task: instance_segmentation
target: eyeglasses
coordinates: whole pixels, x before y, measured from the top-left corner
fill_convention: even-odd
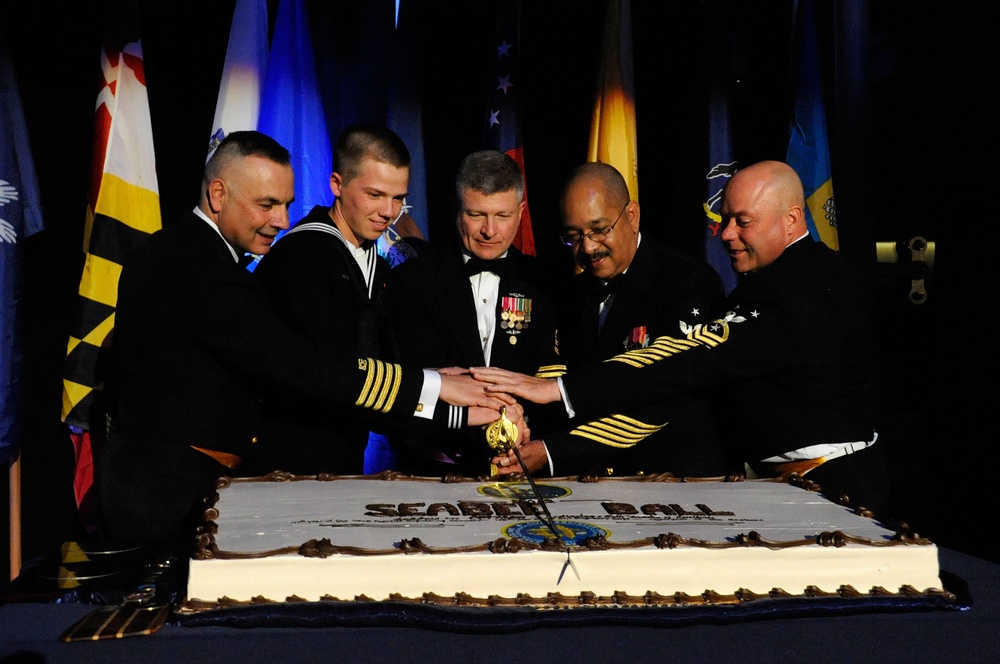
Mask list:
[[[585,233],[568,233],[559,235],[560,242],[569,247],[573,247],[580,243],[585,239],[595,242],[600,242],[606,239],[611,233],[617,224],[625,210],[627,209],[629,203],[626,203],[619,214],[611,225],[605,228],[593,229]]]

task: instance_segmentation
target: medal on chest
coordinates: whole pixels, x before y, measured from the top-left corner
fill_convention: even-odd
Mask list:
[[[517,336],[529,327],[531,320],[531,310],[532,300],[519,294],[511,294],[501,298],[500,327],[507,333],[509,343],[514,346],[517,342]]]
[[[647,348],[649,345],[650,341],[646,326],[640,326],[633,329],[630,336],[625,339],[623,343],[625,351]]]

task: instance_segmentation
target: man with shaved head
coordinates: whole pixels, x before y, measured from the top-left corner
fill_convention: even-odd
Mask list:
[[[647,348],[628,351],[605,362],[571,371],[557,380],[541,380],[488,368],[473,369],[477,378],[494,383],[493,389],[541,403],[562,400],[577,416],[598,417],[636,404],[670,400],[705,387],[721,389],[719,405],[734,445],[754,474],[769,477],[797,474],[818,483],[828,495],[845,495],[853,507],[863,507],[883,515],[889,508],[888,476],[875,430],[877,399],[876,319],[864,271],[810,236],[806,226],[803,188],[797,173],[785,163],[767,160],[739,170],[724,188],[721,207],[723,241],[739,276],[739,283],[727,299],[724,317],[706,324],[683,322],[683,333],[659,337]]]
[[[450,406],[482,406],[462,413],[474,425],[490,423],[509,402],[484,393],[482,384],[467,377],[405,367],[343,348],[318,344],[282,323],[257,279],[238,263],[244,253],[267,254],[279,231],[289,228],[288,207],[294,195],[294,177],[288,151],[270,137],[254,130],[229,133],[206,163],[198,204],[187,214],[145,239],[126,257],[120,277],[108,383],[109,403],[108,437],[97,468],[103,538],[116,542],[189,543],[204,512],[203,498],[211,493],[219,476],[244,473],[244,458],[254,456],[263,436],[261,398],[279,389],[419,425]]]
[[[787,164],[775,161],[765,161],[736,172],[724,190],[722,201],[722,239],[730,256],[734,270],[741,275],[752,273],[770,265],[792,244],[806,237],[808,232],[803,211],[805,206],[803,188],[798,176]]]

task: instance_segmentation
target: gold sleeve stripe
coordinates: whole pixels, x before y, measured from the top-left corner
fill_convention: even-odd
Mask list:
[[[397,364],[391,364],[393,375],[392,385],[390,389],[386,406],[386,412],[392,409],[395,403],[395,399],[397,398],[402,381],[402,367]]]
[[[629,448],[635,445],[639,441],[625,442],[620,442],[611,440],[604,436],[602,436],[585,431],[575,430],[572,435],[575,435],[582,438],[586,438],[598,443],[611,447],[620,448]]]
[[[614,414],[597,421],[600,422],[617,422],[621,428],[636,431],[646,431],[647,435],[660,429],[667,424],[665,423],[659,425],[645,422],[639,420],[622,414]]]
[[[729,335],[729,326],[725,320],[718,320],[706,325],[697,325],[689,331],[685,338],[680,338],[665,336],[658,337],[649,347],[625,352],[605,361],[609,362],[620,362],[638,368],[645,366],[699,346],[714,348],[727,340]]]
[[[572,430],[569,434],[588,439],[598,443],[618,448],[627,448],[635,445],[650,435],[663,428],[667,423],[657,425],[645,423],[623,415],[616,414],[591,422],[582,425]]]
[[[388,363],[381,363],[383,370],[384,380],[382,384],[383,388],[375,407],[380,412],[388,412],[392,408],[400,386],[402,370],[399,365]]]
[[[374,362],[375,377],[374,382],[375,388],[368,398],[366,407],[377,410],[378,404],[382,401],[385,382],[385,375],[386,373],[384,363],[380,362]]]
[[[565,364],[558,364],[554,365],[547,365],[539,367],[535,375],[536,378],[553,378],[561,376],[567,372],[567,368]]]
[[[381,412],[386,413],[392,409],[402,381],[402,370],[400,366],[371,358],[360,358],[358,365],[359,370],[366,371],[366,380],[355,405]]]
[[[655,431],[631,431],[610,426],[606,423],[590,423],[592,424],[582,425],[573,431],[585,432],[594,435],[605,436],[609,439],[624,443],[631,442],[637,442],[643,439]]]

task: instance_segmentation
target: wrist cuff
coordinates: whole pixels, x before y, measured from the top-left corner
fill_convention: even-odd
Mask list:
[[[435,411],[434,418],[434,422],[438,425],[448,429],[462,429],[468,426],[468,421],[469,411],[468,407],[439,403]]]

